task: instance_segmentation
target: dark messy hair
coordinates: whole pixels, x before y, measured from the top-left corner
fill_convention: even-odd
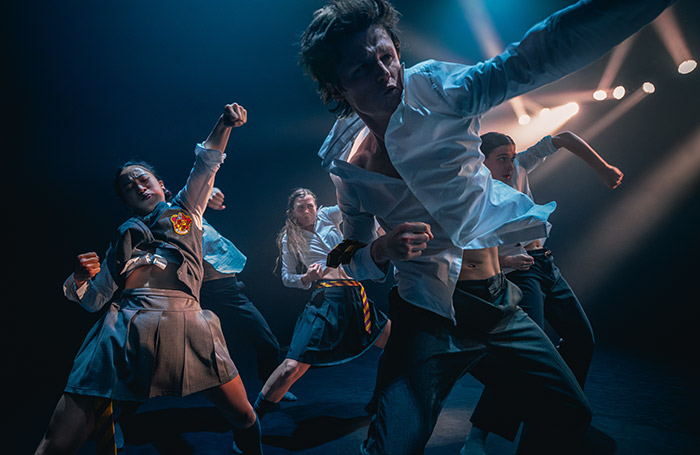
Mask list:
[[[125,202],[124,197],[121,191],[121,187],[119,183],[119,178],[125,169],[130,166],[140,166],[156,178],[154,179],[161,181],[162,179],[153,165],[141,160],[129,160],[117,168],[113,182],[113,187],[115,192],[122,202]],[[170,201],[172,198],[172,193],[166,187],[164,191],[166,201]]]
[[[339,58],[337,47],[339,41],[346,37],[374,26],[381,27],[386,31],[398,52],[400,51],[400,42],[396,28],[400,15],[387,0],[332,0],[331,2],[314,12],[312,22],[303,33],[300,40],[299,64],[304,70],[318,85],[317,89],[323,102],[331,113],[341,118],[351,115],[353,111],[346,100],[333,100],[333,88],[342,89],[336,70]]]
[[[496,148],[500,146],[507,145],[515,145],[515,143],[511,137],[502,133],[494,132],[489,132],[480,136],[482,142],[481,143],[480,149],[484,156],[488,157],[491,152]]]

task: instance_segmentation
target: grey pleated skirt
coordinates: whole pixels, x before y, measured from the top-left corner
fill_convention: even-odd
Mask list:
[[[234,378],[238,373],[229,355],[217,315],[207,310],[202,310],[198,302],[188,294],[175,290],[142,288],[123,290],[120,300],[113,302],[105,314],[90,330],[74,361],[65,392],[91,396],[98,396],[120,401],[144,401],[151,397],[166,395],[183,396],[223,384]]]

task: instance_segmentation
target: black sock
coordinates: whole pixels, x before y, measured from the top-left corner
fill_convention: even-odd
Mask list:
[[[244,429],[233,428],[234,439],[235,443],[244,455],[262,455],[261,438],[261,427],[259,418],[256,417],[256,421],[251,427]]]
[[[259,418],[260,419],[274,408],[278,404],[268,400],[263,397],[262,392],[260,392],[254,403],[253,407]]]

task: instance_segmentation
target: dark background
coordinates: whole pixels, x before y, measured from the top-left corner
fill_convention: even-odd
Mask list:
[[[76,255],[89,250],[103,254],[116,227],[130,215],[114,195],[111,186],[114,169],[128,158],[144,158],[158,167],[168,188],[179,190],[192,164],[194,143],[204,140],[226,103],[237,101],[248,109],[249,124],[233,131],[217,183],[226,195],[227,210],[206,217],[249,257],[240,278],[282,342],[287,345],[297,315],[308,294],[284,287],[272,271],[277,253],[274,240],[283,223],[286,199],[292,187],[305,186],[315,191],[323,205],[335,204],[334,189],[316,154],[333,121],[318,98],[313,82],[297,67],[297,39],[322,1],[305,0],[254,2],[227,1],[187,2],[154,0],[146,2],[31,2],[3,7],[4,81],[5,195],[5,289],[3,382],[11,385],[10,402],[23,407],[56,402],[77,349],[98,314],[89,314],[62,297],[61,283],[71,273]],[[561,159],[530,179],[537,201],[557,200],[549,246],[555,252],[559,266],[580,297],[596,331],[599,346],[624,351],[668,367],[669,374],[696,377],[698,297],[694,287],[700,217],[699,119],[700,70],[681,77],[651,26],[641,30],[615,81],[628,87],[628,94],[650,79],[657,90],[599,134],[585,140],[626,173],[622,187],[612,192],[603,187],[595,174],[577,159]],[[408,66],[430,57],[472,63],[483,59],[457,1],[393,2],[402,14],[403,59]],[[504,42],[518,40],[529,26],[570,2],[566,1],[488,1],[489,11]],[[557,98],[574,91],[594,91],[606,64],[607,56],[579,72],[529,95],[532,100]],[[681,0],[675,7],[682,33],[696,58],[700,57],[699,3],[692,0]],[[617,101],[591,102],[563,127],[581,133],[616,106]],[[368,286],[369,295],[385,309],[387,284]],[[486,122],[493,125],[513,112],[502,108]],[[30,436],[38,441],[42,427]]]

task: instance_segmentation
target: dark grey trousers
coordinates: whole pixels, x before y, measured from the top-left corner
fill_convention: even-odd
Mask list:
[[[539,327],[544,328],[545,318],[563,340],[558,347],[560,354],[576,377],[579,385],[583,388],[594,350],[594,337],[591,325],[579,301],[557,267],[549,250],[540,249],[527,252],[534,258],[534,264],[529,270],[523,271],[517,270],[507,274],[507,279],[517,285],[524,295],[518,304]],[[500,435],[510,440],[514,439],[522,420],[517,409],[510,407],[513,394],[528,392],[518,384],[510,384],[500,391],[489,387],[485,389],[472,415],[471,420],[474,426]]]
[[[264,317],[244,293],[245,284],[234,276],[203,282],[200,294],[200,304],[203,309],[207,309],[213,312],[219,317],[223,333],[232,356],[240,349],[234,342],[241,336],[248,340],[257,354],[258,372],[259,379],[264,383],[279,364],[280,360],[280,345]]]
[[[512,405],[523,412],[525,426],[518,453],[573,453],[591,419],[590,407],[576,379],[545,334],[516,304],[521,292],[500,274],[486,280],[460,282],[453,296],[457,324],[403,301],[395,287],[389,295],[392,333],[380,361],[377,380],[377,407],[361,450],[363,454],[406,455],[421,454],[432,432],[445,400],[457,379],[469,371],[482,382],[489,385],[526,384],[527,394],[520,394]]]

